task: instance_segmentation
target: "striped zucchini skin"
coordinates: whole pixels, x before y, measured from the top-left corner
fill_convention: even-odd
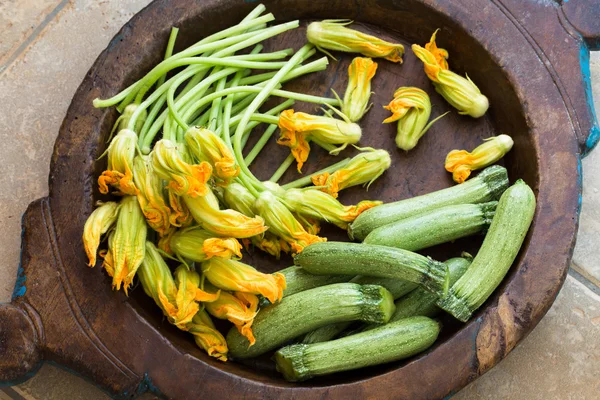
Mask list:
[[[358,276],[349,281],[354,283],[363,284],[378,285],[387,289],[395,300],[413,291],[418,288],[417,284],[410,282],[392,278],[384,278],[368,276]],[[348,329],[352,325],[354,321],[347,321],[334,324],[326,325],[308,333],[302,338],[302,343],[308,344],[324,342],[336,338],[340,334]]]
[[[343,371],[351,370],[398,360],[420,353],[432,345],[439,335],[440,327],[438,323],[426,317],[412,317],[379,327],[369,331],[327,342],[312,344],[297,344],[285,347],[276,352],[275,359],[278,371],[282,373],[285,379],[292,382],[301,381],[317,376]]]
[[[364,240],[370,232],[384,225],[433,210],[440,207],[459,204],[470,204],[487,202],[497,200],[509,184],[506,168],[495,165],[485,169],[478,175],[462,184],[454,186],[431,193],[378,206],[361,213],[349,227],[348,232],[351,239]]]
[[[352,274],[405,280],[419,285],[441,297],[446,294],[449,283],[449,279],[447,265],[413,252],[384,246],[341,242],[318,242],[308,246],[293,259],[295,264],[314,274]]]
[[[308,273],[306,270],[296,266],[292,266],[279,271],[278,272],[284,274],[286,281],[286,287],[283,292],[283,296],[289,296],[299,292],[319,287],[336,283],[341,283],[350,281],[353,277],[352,275],[316,275]],[[359,284],[363,282],[355,282]]]
[[[507,189],[500,199],[496,213],[481,247],[468,270],[452,287],[447,296],[438,300],[437,305],[450,313],[461,321],[465,322],[471,317],[472,313],[480,307],[500,284],[513,263],[521,247],[530,226],[535,212],[536,202],[534,194],[530,187],[522,180],[518,181]]]
[[[496,201],[478,204],[461,204],[442,207],[427,213],[403,219],[380,227],[370,232],[364,240],[365,244],[375,244],[399,248],[412,251],[416,251],[439,244],[449,242],[464,237],[473,235],[487,230],[492,220],[497,205]]]
[[[256,342],[251,347],[247,338],[241,335],[235,327],[231,328],[226,337],[230,355],[234,358],[246,358],[255,357],[274,349],[290,340],[324,325],[345,321],[358,320],[369,322],[383,323],[388,321],[394,310],[394,305],[392,296],[384,287],[373,285],[360,285],[352,283],[338,283],[300,292],[282,299],[280,303],[270,305],[260,310],[253,322],[252,329]]]

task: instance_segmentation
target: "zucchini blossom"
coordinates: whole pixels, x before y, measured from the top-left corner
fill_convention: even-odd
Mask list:
[[[356,217],[366,210],[381,204],[381,201],[372,201],[366,200],[361,202],[354,206],[344,206],[335,198],[329,194],[315,189],[308,188],[306,189],[291,189],[287,190],[284,200],[293,210],[301,215],[324,220],[334,224],[342,229],[346,229],[349,223],[353,222]]]
[[[263,220],[260,216],[250,217],[232,209],[222,210],[219,207],[218,200],[210,188],[204,196],[194,197],[185,196],[184,200],[192,215],[195,221],[206,230],[217,236],[239,238],[245,238],[260,234],[268,229]]]
[[[351,159],[347,165],[331,174],[326,173],[312,177],[313,184],[323,191],[337,198],[338,192],[349,187],[359,185],[367,185],[367,187],[387,170],[391,164],[391,159],[389,153],[383,149],[362,148],[363,151]]]
[[[391,111],[393,115],[382,122],[387,123],[397,121],[397,135],[395,140],[398,148],[407,151],[413,149],[417,144],[419,140],[435,122],[446,114],[443,115],[428,123],[431,111],[431,104],[430,99],[426,92],[418,88],[412,87],[402,87],[395,91],[393,100],[384,108]]]
[[[241,250],[241,244],[234,238],[215,238],[213,234],[198,227],[193,227],[178,231],[171,236],[169,247],[174,253],[183,258],[191,260],[195,262],[202,262],[214,256],[217,256],[225,258],[242,257]]]
[[[239,292],[235,292],[232,294],[228,292],[221,292],[218,300],[205,304],[206,311],[211,315],[219,319],[227,320],[235,325],[240,334],[247,338],[252,346],[256,341],[251,328],[255,317],[258,311],[258,297],[254,294]],[[210,284],[205,284],[206,290],[210,292],[218,290]]]
[[[334,19],[310,23],[307,29],[307,39],[319,49],[332,57],[326,50],[330,50],[354,53],[360,53],[368,57],[377,58],[384,58],[390,61],[402,63],[402,57],[404,53],[404,45],[391,43],[379,38],[345,27],[353,22],[345,19]]]
[[[349,80],[342,104],[342,112],[348,117],[350,121],[355,122],[359,121],[364,115],[370,107],[369,103],[371,94],[371,80],[375,75],[377,68],[377,64],[371,58],[355,57],[348,69]]]
[[[307,246],[316,242],[326,241],[327,240],[307,232],[303,226],[294,216],[288,207],[270,191],[266,191],[261,193],[255,204],[255,209],[265,220],[270,232],[278,236],[286,242],[291,248],[292,253],[296,254],[300,252]]]
[[[206,351],[209,356],[219,359],[221,361],[227,361],[227,357],[228,349],[226,340],[221,333],[217,330],[205,309],[196,313],[192,320],[188,325],[186,329],[194,336],[195,341],[198,346]]]
[[[137,189],[133,180],[133,162],[136,150],[138,138],[134,131],[123,129],[113,138],[107,150],[107,168],[98,179],[99,190],[103,194],[108,194],[108,184],[114,187],[118,190],[118,194],[127,195],[137,195]]]
[[[135,196],[125,196],[120,202],[118,215],[114,231],[111,234],[108,241],[109,249],[104,258],[103,266],[107,272],[113,279],[112,285],[115,289],[119,290],[122,284],[126,295],[135,275],[145,256],[147,228],[146,222]]]
[[[211,284],[221,289],[237,292],[243,292],[257,295],[261,295],[268,299],[271,303],[281,300],[286,284],[285,277],[280,273],[268,274],[262,273],[251,266],[236,260],[228,260],[218,257],[214,257],[202,263],[202,272]]]
[[[225,188],[224,187],[223,196],[225,204],[231,208],[247,216],[252,217],[256,215],[256,213],[253,208],[254,203],[256,199],[248,189],[240,183],[233,182]]]
[[[470,115],[471,117],[476,118],[483,116],[489,107],[489,102],[486,96],[482,94],[477,86],[472,82],[468,76],[465,78],[449,70],[447,61],[448,53],[445,49],[438,48],[435,42],[437,29],[432,35],[429,43],[425,45],[425,48],[415,44],[412,45],[412,49],[415,54],[424,64],[424,68],[427,75],[432,82],[437,92],[441,95],[454,107],[462,114]]]
[[[453,174],[453,180],[458,183],[462,183],[470,176],[471,171],[480,169],[488,166],[498,161],[511,150],[514,142],[510,136],[502,134],[502,135],[492,137],[484,139],[484,143],[477,147],[471,152],[464,150],[453,150],[447,155],[445,163],[445,169]]]
[[[118,217],[119,205],[115,202],[105,202],[95,209],[85,222],[83,233],[83,240],[84,248],[89,260],[88,266],[92,267],[96,265],[96,255],[100,242],[101,236],[107,232],[114,224]]]
[[[168,188],[176,194],[180,196],[186,195],[192,197],[204,196],[209,190],[207,182],[211,176],[212,168],[210,164],[204,161],[197,165],[193,165],[185,161],[176,144],[167,139],[163,139],[157,142],[151,154],[153,166],[154,170],[159,177],[169,182]]]
[[[336,154],[348,145],[357,143],[361,137],[361,130],[360,126],[353,122],[335,119],[329,116],[317,116],[308,114],[301,112],[295,112],[292,108],[282,112],[279,117],[279,127],[282,133],[276,143],[289,147],[298,164],[298,171],[300,172],[303,165],[306,161],[310,152],[309,140],[313,139],[325,144],[342,145],[329,153]]]
[[[163,185],[163,181],[153,170],[152,164],[146,156],[137,156],[134,160],[134,166],[133,171],[135,184],[139,190],[137,196],[138,202],[149,226],[157,232],[162,237],[169,231],[171,223],[171,210],[168,206]]]
[[[182,197],[177,195],[170,189],[167,190],[168,194],[169,204],[171,209],[170,218],[170,224],[175,227],[185,227],[190,225],[194,221],[191,214]]]
[[[236,162],[232,151],[222,139],[213,132],[207,129],[196,127],[192,127],[185,132],[185,139],[189,152],[200,162],[204,161],[209,163],[213,168],[213,176],[217,179],[219,184],[226,187],[233,179],[239,175],[240,169]]]

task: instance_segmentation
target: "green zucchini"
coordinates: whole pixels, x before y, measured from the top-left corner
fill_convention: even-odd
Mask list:
[[[338,283],[303,291],[284,298],[278,303],[270,305],[260,310],[253,322],[252,329],[256,342],[250,348],[248,339],[240,334],[234,326],[227,334],[227,342],[230,355],[235,358],[246,358],[258,356],[280,346],[286,342],[321,326],[344,321],[358,320],[368,322],[384,323],[388,321],[394,310],[393,298],[387,289],[380,286],[370,285],[360,285],[352,283]]]
[[[279,271],[279,273],[283,274],[286,280],[286,287],[283,292],[283,296],[289,296],[299,292],[319,287],[336,283],[341,283],[350,281],[353,277],[352,275],[314,275],[297,266],[292,266]]]
[[[365,244],[375,244],[399,248],[412,251],[416,251],[439,244],[448,242],[487,230],[492,220],[497,205],[497,201],[477,204],[461,204],[442,207],[423,214],[410,217],[382,226],[370,232],[364,240]]]
[[[277,370],[282,373],[285,379],[292,382],[301,381],[317,376],[343,371],[351,370],[398,360],[412,356],[423,351],[432,345],[439,335],[440,325],[436,322],[429,318],[419,316],[405,319],[381,326],[369,331],[327,342],[312,344],[296,344],[285,347],[275,353],[275,359]]]
[[[506,168],[495,165],[487,168],[475,177],[462,184],[433,192],[428,194],[381,205],[365,211],[358,216],[348,228],[348,233],[351,239],[364,240],[370,232],[384,225],[433,210],[445,206],[459,204],[470,204],[487,202],[497,200],[509,184]]]
[[[445,295],[448,289],[449,283],[448,269],[446,265],[425,256],[405,250],[376,245],[341,242],[318,242],[308,246],[294,258],[294,264],[313,274],[340,274],[347,275],[352,274],[405,280],[419,285],[441,297]]]
[[[438,300],[437,305],[461,321],[466,322],[471,316],[488,298],[501,282],[513,263],[520,249],[532,221],[536,206],[536,202],[534,194],[530,187],[522,180],[518,180],[514,185],[507,189],[500,199],[496,213],[480,249],[468,270],[450,289],[447,296]]]
[[[351,283],[378,285],[387,289],[395,300],[411,292],[419,286],[414,283],[397,279],[389,278],[384,278],[368,276],[357,276],[350,281]],[[328,325],[318,328],[306,334],[302,339],[302,343],[308,344],[324,342],[335,338],[341,333],[347,330],[355,321],[347,321]]]

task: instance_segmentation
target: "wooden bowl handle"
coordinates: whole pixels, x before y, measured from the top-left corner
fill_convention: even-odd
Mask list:
[[[33,317],[28,312],[34,312],[11,304],[0,304],[0,382],[11,384],[17,383],[31,376],[40,367],[42,356],[40,348],[40,336]]]

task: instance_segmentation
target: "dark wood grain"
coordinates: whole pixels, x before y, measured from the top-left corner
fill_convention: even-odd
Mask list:
[[[290,0],[264,1],[279,20],[338,18],[353,18],[362,29],[405,44],[426,42],[435,28],[441,28],[438,44],[450,51],[450,64],[455,71],[468,74],[491,100],[490,112],[478,121],[453,112],[431,129],[412,152],[406,153],[394,148],[394,126],[380,124],[387,114],[382,108],[399,85],[419,86],[431,95],[434,117],[448,110],[449,106],[436,94],[415,57],[409,51],[402,66],[381,60],[374,84],[373,108],[361,123],[365,134],[361,145],[389,149],[394,165],[367,192],[357,187],[341,195],[342,202],[353,203],[365,197],[390,201],[426,193],[452,184],[442,162],[449,149],[474,147],[481,139],[499,133],[511,134],[516,146],[504,160],[512,180],[523,177],[535,190],[538,201],[534,222],[521,252],[503,284],[466,325],[445,317],[443,334],[432,349],[410,360],[326,377],[295,385],[282,381],[267,358],[250,364],[221,363],[208,357],[195,346],[191,337],[170,326],[138,287],[129,296],[111,290],[108,278],[99,267],[88,269],[81,241],[82,227],[98,196],[95,181],[103,165],[94,161],[104,151],[105,139],[117,116],[114,110],[93,109],[90,102],[96,97],[110,97],[137,79],[161,59],[171,25],[181,27],[179,48],[239,21],[257,3],[228,0],[158,0],[128,22],[94,64],[75,95],[60,131],[51,164],[49,197],[33,203],[25,214],[21,279],[11,305],[0,305],[0,381],[13,381],[30,373],[44,360],[54,361],[80,373],[114,394],[127,397],[151,388],[170,398],[362,398],[435,399],[451,395],[498,363],[530,332],[548,310],[562,284],[572,255],[578,220],[581,187],[580,154],[589,148],[594,121],[586,97],[586,78],[580,70],[582,50],[599,36],[597,26],[588,10],[596,6],[594,2],[572,0],[562,5],[549,1],[485,0],[330,1]],[[329,96],[331,87],[342,94],[347,81],[346,70],[351,57],[342,56],[324,72],[289,83],[288,89]],[[272,142],[253,169],[260,178],[268,178],[287,153]],[[432,249],[428,254],[441,258],[458,255],[464,248],[475,252],[481,241],[475,238]],[[291,259],[274,260],[256,252],[244,259],[265,272],[287,266]],[[304,42],[303,28],[268,42],[269,49],[301,46]],[[306,174],[336,160],[315,148],[306,167]],[[323,230],[330,238],[343,238],[343,233],[331,227]],[[298,177],[292,169],[282,178],[284,182]],[[313,106],[298,103],[297,110],[315,111]]]

